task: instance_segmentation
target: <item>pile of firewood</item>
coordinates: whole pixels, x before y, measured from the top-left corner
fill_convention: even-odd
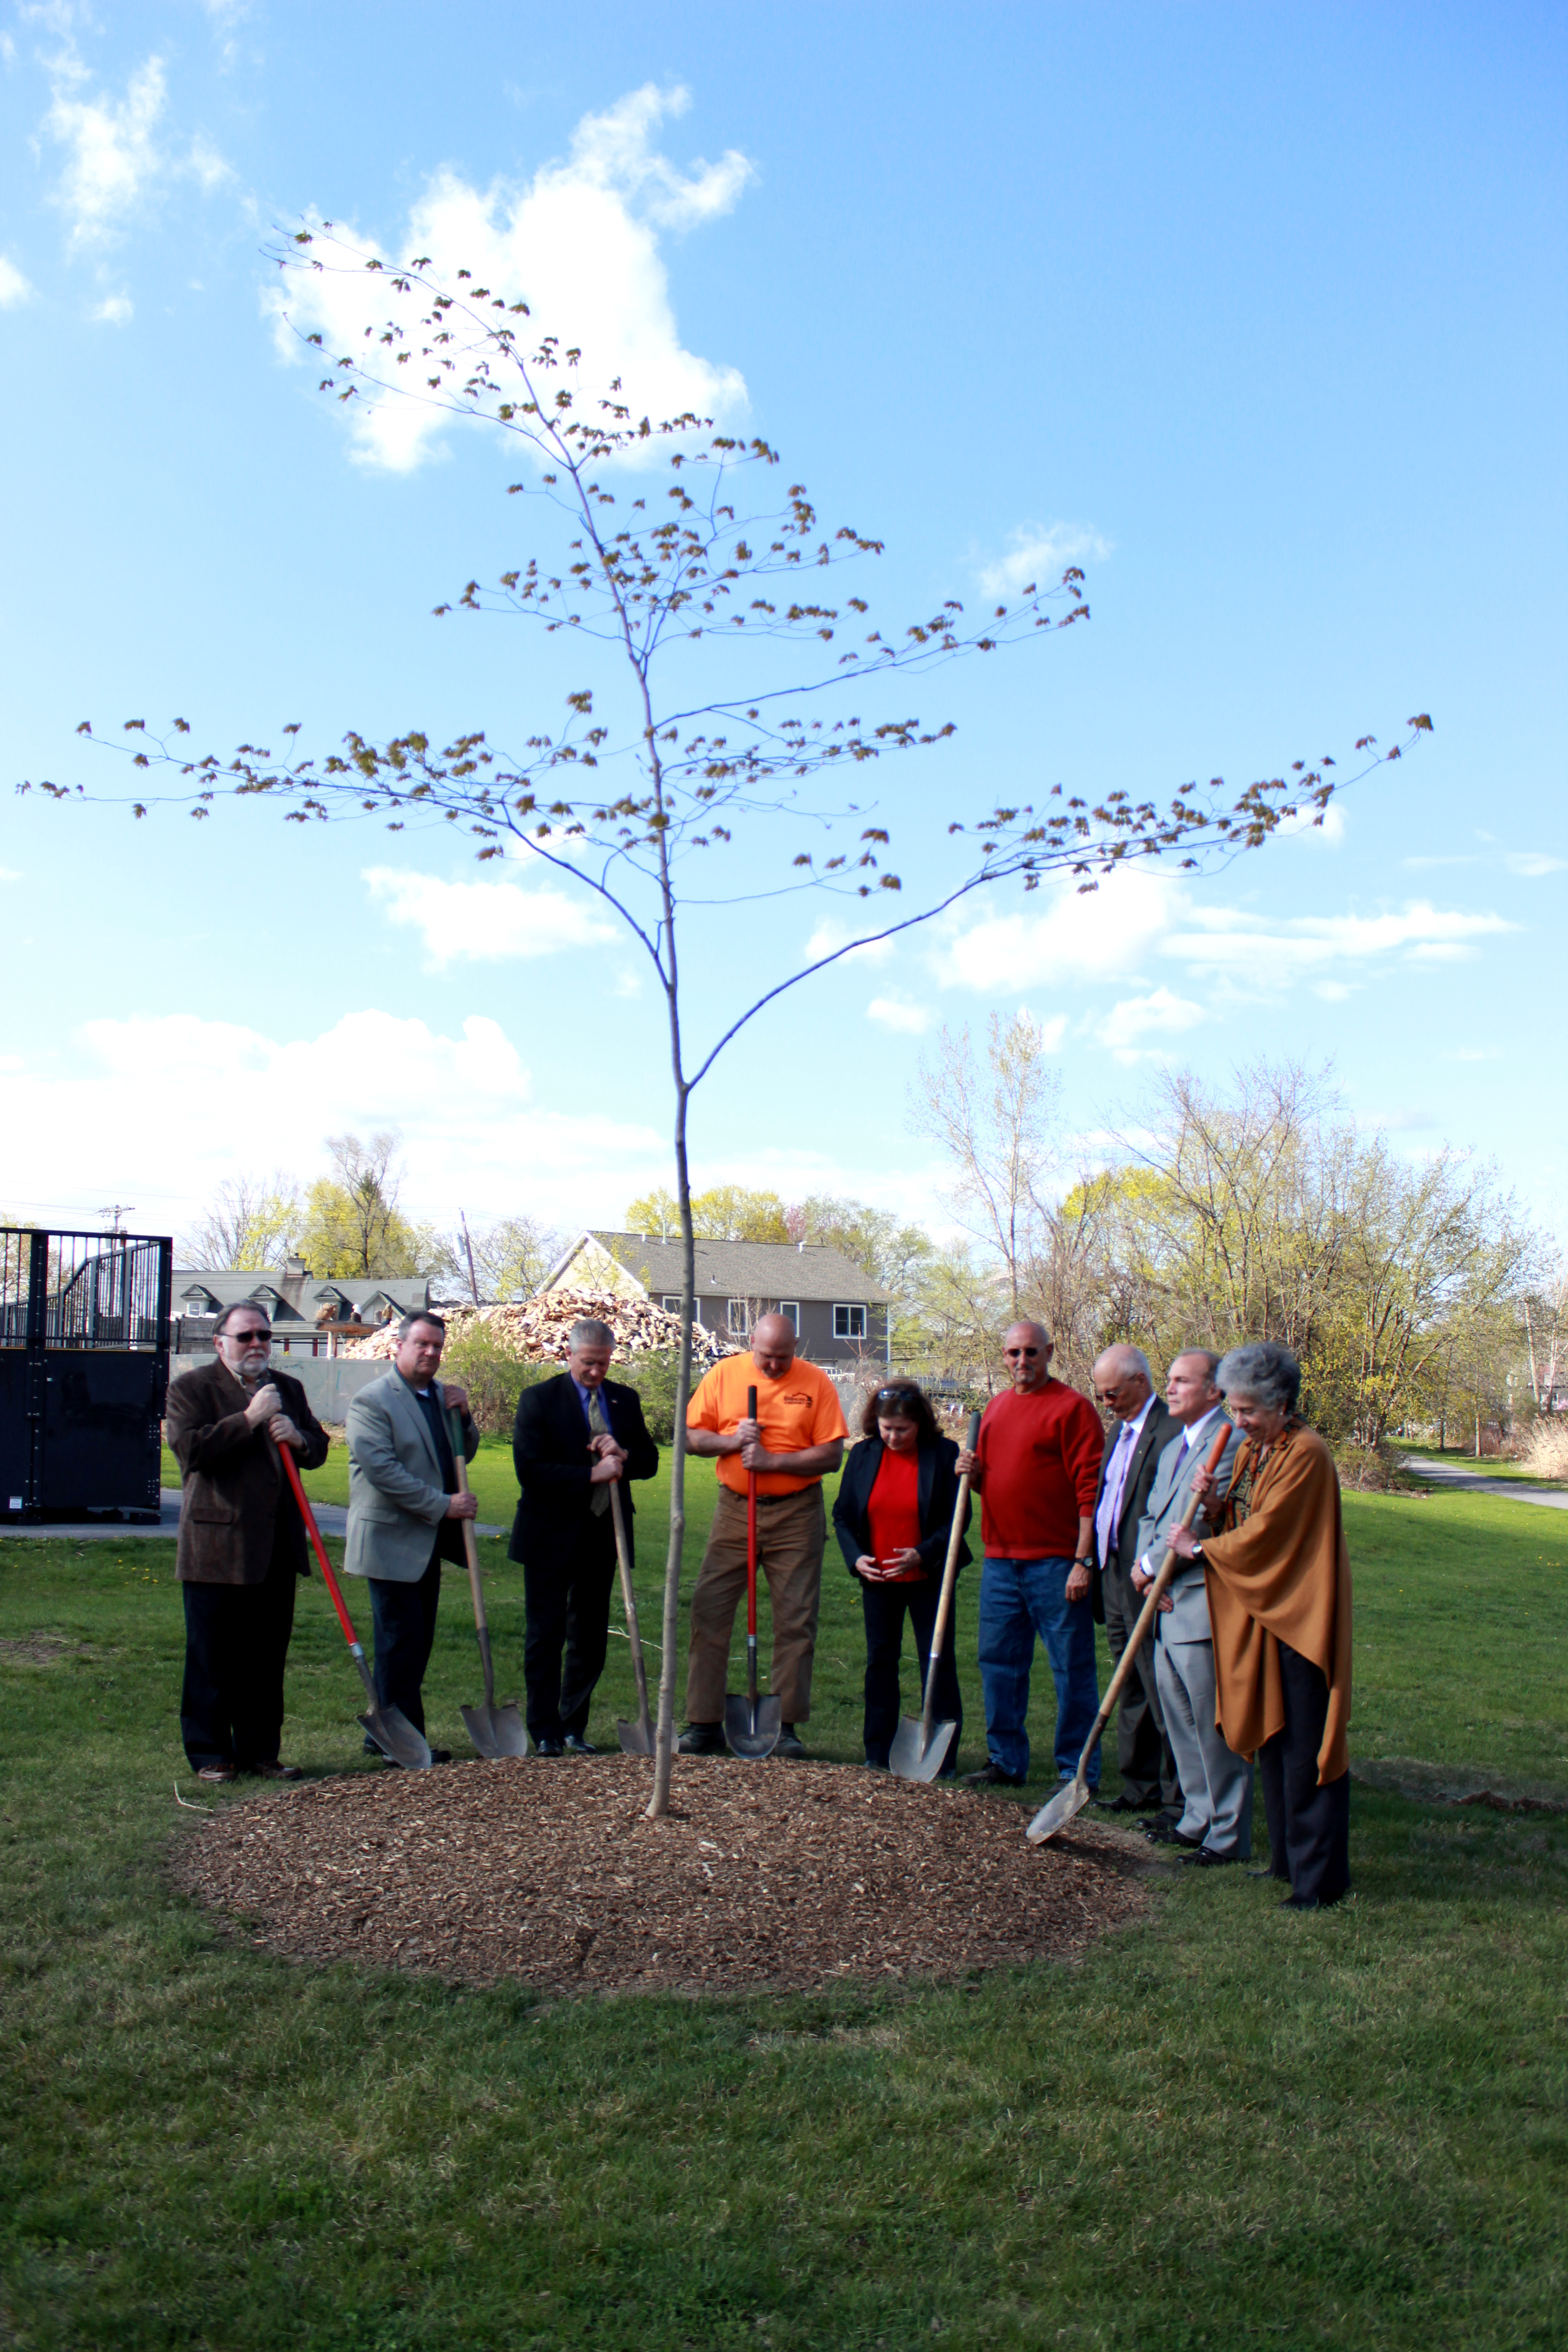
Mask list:
[[[477,1326],[484,1327],[504,1350],[524,1361],[565,1362],[572,1324],[584,1318],[596,1318],[615,1331],[618,1352],[634,1355],[677,1349],[680,1342],[681,1321],[647,1298],[601,1291],[559,1289],[542,1293],[525,1302],[489,1307],[443,1309],[449,1342],[459,1340]],[[351,1358],[389,1358],[396,1349],[395,1326],[389,1326],[370,1337],[352,1341],[342,1352]],[[719,1335],[693,1323],[693,1361],[704,1367],[733,1349]]]

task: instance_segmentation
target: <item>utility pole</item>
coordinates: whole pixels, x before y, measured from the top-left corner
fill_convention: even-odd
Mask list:
[[[459,1220],[467,1255],[473,1303],[477,1309],[480,1303],[471,1240],[466,1221],[466,1214],[460,1208]]]
[[[101,1209],[98,1213],[110,1221],[110,1234],[111,1238],[118,1240],[121,1238],[121,1220],[133,1213],[134,1204],[121,1204],[117,1202]]]

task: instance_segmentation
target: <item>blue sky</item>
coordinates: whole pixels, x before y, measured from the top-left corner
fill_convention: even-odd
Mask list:
[[[289,354],[262,244],[312,209],[397,256],[428,236],[478,242],[560,330],[773,441],[823,511],[882,538],[879,614],[1073,559],[1088,572],[1089,627],[921,686],[910,707],[959,727],[952,743],[878,779],[911,887],[940,877],[947,818],[1048,787],[1163,794],[1191,777],[1246,782],[1432,713],[1434,736],[1350,795],[1326,833],[1276,845],[1209,881],[994,899],[876,963],[856,957],[760,1023],[695,1108],[696,1176],[856,1192],[942,1223],[939,1166],[905,1121],[910,1076],[937,1029],[1025,1005],[1048,1028],[1074,1139],[1129,1126],[1161,1056],[1215,1078],[1262,1054],[1331,1061],[1350,1109],[1414,1156],[1450,1142],[1494,1158],[1546,1225],[1563,1233],[1568,1133],[1558,1039],[1568,852],[1563,743],[1567,26],[1551,6],[621,7],[582,20],[474,7],[168,5],[100,11],[56,3],[0,17],[5,777],[119,786],[73,730],[180,713],[218,751],[299,719],[317,749],[344,731],[480,727],[513,741],[560,708],[553,659],[500,621],[432,620],[432,605],[530,551],[510,454],[463,430],[360,437]],[[399,1125],[412,1205],[442,1221],[531,1210],[557,1223],[610,1219],[668,1166],[659,1013],[629,953],[521,866],[476,868],[449,835],[291,828],[257,809],[149,819],[5,796],[0,857],[7,1023],[0,1206],[52,1216],[127,1201],[143,1229],[177,1229],[224,1174],[316,1165],[327,1132]],[[817,919],[795,905],[713,917],[687,950],[697,1034],[797,960]]]

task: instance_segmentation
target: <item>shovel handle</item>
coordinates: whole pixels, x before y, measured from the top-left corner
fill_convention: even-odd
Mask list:
[[[757,1472],[750,1467],[747,1473],[747,1619],[748,1639],[754,1644],[757,1633]],[[748,1389],[747,1418],[754,1422],[757,1414],[757,1389],[752,1386]]]
[[[610,1483],[611,1507],[623,1600],[630,1640],[639,1713],[639,1724],[649,1724],[649,1706],[646,1665],[642,1647],[633,1581],[631,1552],[618,1480]]]
[[[361,1650],[339,1586],[331,1565],[310,1506],[302,1487],[291,1448],[285,1444],[279,1444],[276,1450],[281,1461],[346,1641],[352,1652],[361,1655]]]
[[[1089,1761],[1116,1706],[1137,1655],[1179,1560],[1173,1545],[1167,1550],[1121,1657],[1079,1759],[1075,1782],[1084,1780]],[[1216,1471],[1232,1432],[1227,1423],[1216,1434],[1203,1467],[1211,1475]],[[1204,1498],[1194,1492],[1178,1525],[1184,1528],[1189,1528],[1201,1508]]]
[[[966,1473],[960,1477],[947,1549],[942,1587],[931,1643],[922,1714],[922,1734],[927,1745],[934,1719],[935,1688],[939,1662],[944,1645],[956,1581],[958,1560],[971,1487],[970,1475]],[[971,1412],[965,1444],[966,1450],[973,1452],[977,1443],[982,1414],[978,1410]]]
[[[488,1708],[494,1705],[494,1682],[477,1541],[473,1521],[466,1517],[460,1522],[485,1687],[485,1702]],[[445,1407],[452,1446],[458,1494],[469,1494],[460,1413],[456,1406]]]

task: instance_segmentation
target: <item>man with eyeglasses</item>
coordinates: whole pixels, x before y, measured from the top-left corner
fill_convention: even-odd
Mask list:
[[[310,1573],[303,1526],[278,1451],[289,1445],[300,1469],[317,1468],[326,1458],[330,1444],[297,1379],[269,1368],[272,1332],[265,1312],[248,1298],[225,1309],[215,1327],[215,1360],[175,1380],[169,1391],[164,1432],[184,1478],[175,1566],[184,1601],[186,1652],[181,1706],[182,1736],[190,1765],[202,1780],[224,1784],[244,1771],[274,1780],[298,1780],[299,1769],[279,1762],[285,1663],[292,1628],[297,1578]]]
[[[975,1451],[961,1450],[957,1466],[981,1493],[984,1559],[979,1605],[979,1661],[986,1715],[988,1763],[965,1780],[970,1787],[1020,1786],[1027,1775],[1030,1750],[1026,1721],[1036,1635],[1049,1656],[1058,1705],[1053,1752],[1059,1779],[1071,1780],[1099,1706],[1090,1593],[1095,1498],[1103,1448],[1100,1423],[1088,1399],[1048,1373],[1054,1345],[1039,1323],[1020,1320],[1005,1334],[1004,1349],[1013,1386],[992,1400],[984,1415]],[[1098,1752],[1090,1766],[1090,1785],[1098,1784]]]

